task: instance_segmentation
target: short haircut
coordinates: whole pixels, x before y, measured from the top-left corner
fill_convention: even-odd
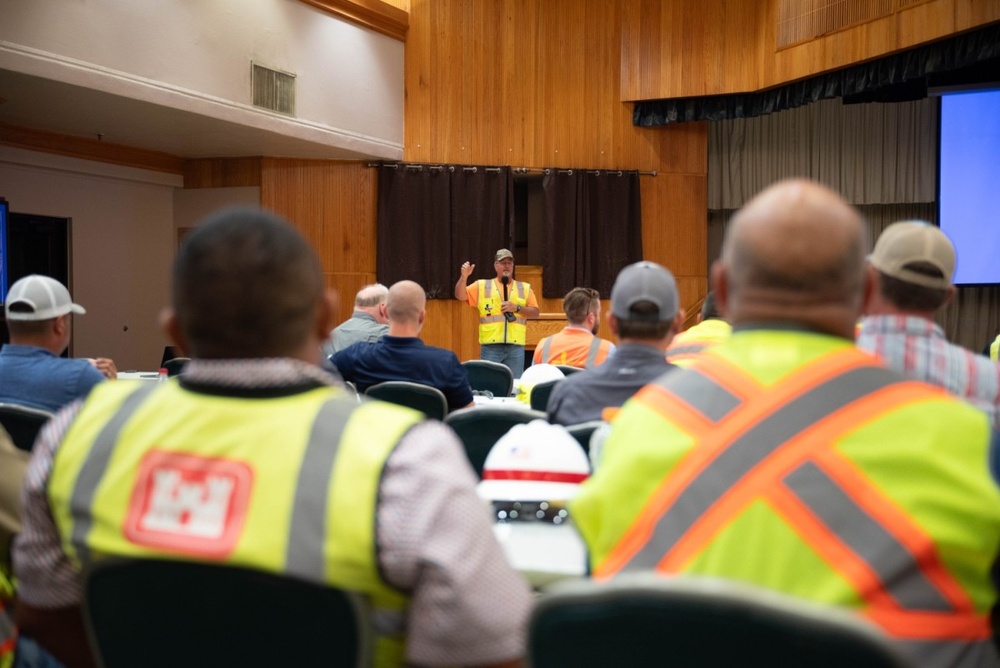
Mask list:
[[[923,312],[931,312],[936,311],[946,303],[949,293],[948,289],[926,287],[907,282],[887,275],[879,271],[879,290],[882,297],[901,310]],[[904,269],[921,274],[938,278],[943,276],[940,270],[931,264],[924,262],[916,262],[905,265]]]
[[[563,309],[568,320],[571,324],[578,325],[582,324],[591,312],[596,312],[600,297],[599,292],[591,288],[580,287],[576,287],[566,294],[563,300]]]
[[[618,318],[618,336],[622,339],[659,340],[665,337],[673,325],[673,320],[661,321],[653,318],[659,314],[659,307],[654,303],[647,301],[637,301],[629,311],[638,316],[648,316],[640,319],[624,319]]]
[[[38,336],[51,328],[54,318],[49,319],[32,321],[26,320],[7,320],[7,325],[9,333],[14,336]],[[14,302],[7,308],[11,313],[21,312],[33,312],[32,307],[21,302]]]
[[[701,316],[702,320],[713,319],[713,318],[717,319],[722,317],[718,309],[717,300],[713,291],[710,291],[706,296],[701,309]]]
[[[357,293],[355,300],[355,307],[360,308],[365,308],[377,306],[387,301],[388,289],[385,285],[378,283],[363,286]]]
[[[420,317],[420,313],[426,308],[426,294],[423,288],[414,281],[404,280],[396,283],[390,288],[386,308],[387,316],[391,322],[400,323],[416,323]]]
[[[276,216],[258,209],[239,208],[225,210],[210,217],[186,238],[179,251],[173,269],[173,302],[178,323],[193,356],[210,359],[279,357],[292,354],[307,341],[324,293],[323,274],[316,254],[303,237],[290,225]]]

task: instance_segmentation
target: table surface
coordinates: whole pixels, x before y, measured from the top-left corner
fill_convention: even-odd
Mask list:
[[[475,406],[501,406],[507,408],[529,410],[531,406],[513,397],[487,397],[474,394],[473,399]]]
[[[136,380],[157,381],[159,377],[158,371],[142,371],[129,370],[125,371],[119,371],[117,374],[117,379],[122,380]]]
[[[569,523],[558,525],[540,522],[509,522],[494,524],[494,532],[512,566],[524,575],[531,585],[537,588],[559,579],[586,575],[587,561],[586,548],[576,529]]]

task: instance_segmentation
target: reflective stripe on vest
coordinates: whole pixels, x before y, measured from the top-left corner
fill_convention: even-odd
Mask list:
[[[312,390],[296,397],[280,398],[305,408],[292,415],[312,415],[299,458],[289,476],[287,526],[276,528],[275,538],[287,530],[287,542],[282,557],[264,555],[261,563],[249,562],[266,571],[354,590],[368,596],[372,604],[371,618],[377,635],[374,664],[381,667],[402,663],[407,597],[380,581],[373,535],[370,544],[363,542],[365,530],[349,529],[364,518],[342,510],[366,510],[366,503],[354,503],[351,489],[332,486],[341,461],[362,461],[361,467],[350,466],[351,473],[376,466],[371,475],[375,487],[361,496],[375,498],[380,452],[392,452],[379,444],[369,455],[350,455],[374,444],[370,441],[358,441],[358,434],[375,434],[377,421],[389,430],[407,429],[420,418],[408,409],[345,401],[339,395],[321,396]],[[167,397],[186,393],[174,384],[151,384],[127,395],[119,405],[103,402],[109,420],[95,429],[87,450],[76,449],[83,457],[72,487],[66,488],[72,509],[69,532],[75,552],[84,564],[101,556],[90,552],[91,533],[97,529],[107,539],[109,529],[116,537],[118,528],[94,525],[95,507],[103,482],[115,465],[114,453],[130,420],[144,405],[151,392],[163,390]],[[95,408],[86,417],[92,422],[101,413]],[[180,395],[186,410],[191,410],[191,399]],[[210,398],[205,401],[234,401],[233,397]],[[330,535],[344,538],[331,548]],[[385,438],[385,444],[392,446],[400,436]],[[74,445],[88,443],[82,435],[77,435]],[[348,444],[343,438],[348,429],[354,431]],[[360,550],[365,553],[364,558],[351,557]],[[71,427],[65,446],[74,435]],[[129,539],[124,535],[110,544]],[[54,471],[60,464],[57,454]],[[369,520],[374,532],[374,517]]]
[[[71,541],[75,548],[79,559],[85,564],[90,561],[89,549],[86,544],[86,538],[90,531],[93,519],[91,509],[98,486],[106,471],[120,432],[125,423],[139,406],[159,386],[155,384],[148,384],[128,395],[122,405],[100,431],[81,468],[72,491],[70,499],[70,509],[73,523]]]
[[[589,347],[587,356],[585,362],[585,368],[591,368],[593,367],[601,347],[602,339],[594,336]],[[542,340],[541,363],[551,363],[564,364],[566,361],[558,362],[550,362],[550,353],[553,336],[549,336]]]
[[[696,357],[707,348],[715,344],[715,342],[710,343],[706,342],[693,342],[691,343],[668,347],[666,354],[667,361],[675,364],[682,361],[686,361]]]
[[[494,289],[495,279],[487,281],[483,280],[483,287],[478,293],[479,329],[479,344],[509,343],[519,345],[524,345],[526,340],[526,319],[518,313],[514,314],[514,320],[508,322],[500,309],[500,302],[502,298],[501,294],[494,295]],[[512,281],[509,287],[507,300],[524,307],[530,290],[528,284],[518,281]],[[492,309],[496,304],[496,312]]]
[[[682,571],[750,502],[761,497],[823,557],[825,562],[855,587],[869,608],[861,611],[893,636],[926,639],[979,639],[989,635],[988,618],[975,612],[971,599],[940,561],[933,541],[832,447],[816,449],[815,442],[834,444],[845,429],[927,393],[921,384],[902,380],[853,351],[829,356],[775,391],[754,399],[765,402],[752,415],[738,410],[750,395],[749,378],[716,357],[694,370],[682,370],[661,379],[638,398],[655,410],[669,410],[669,419],[692,432],[701,443],[655,491],[645,509],[594,572],[603,577],[622,570]]]

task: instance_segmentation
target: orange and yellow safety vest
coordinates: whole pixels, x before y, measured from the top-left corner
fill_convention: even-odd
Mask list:
[[[841,339],[803,332],[747,331],[706,352],[691,367],[668,374],[642,390],[618,413],[604,447],[600,465],[572,504],[571,515],[588,543],[594,576],[608,577],[624,571],[643,570],[729,577],[819,602],[852,608],[896,638],[924,665],[1000,665],[990,638],[989,611],[997,596],[988,574],[1000,547],[1000,493],[988,469],[991,429],[984,414],[930,386],[900,377]]]

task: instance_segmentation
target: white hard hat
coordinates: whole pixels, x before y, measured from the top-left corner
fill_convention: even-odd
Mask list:
[[[535,420],[527,424],[515,425],[494,445],[485,461],[482,480],[477,487],[480,497],[492,501],[564,501],[574,497],[581,482],[589,476],[589,462],[583,448],[562,425],[553,425],[543,420]]]
[[[550,364],[534,364],[526,368],[519,379],[515,381],[515,393],[516,397],[525,403],[530,403],[530,394],[533,387],[541,383],[553,380],[564,378],[565,374],[557,366]]]

